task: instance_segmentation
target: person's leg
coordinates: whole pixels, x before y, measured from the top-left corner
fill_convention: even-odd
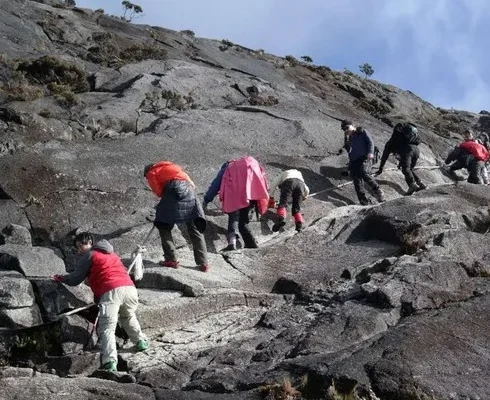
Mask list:
[[[239,231],[241,235],[244,242],[244,248],[257,248],[258,246],[257,242],[254,236],[249,227],[250,217],[250,208],[254,207],[255,203],[251,202],[250,206],[243,208],[239,210]]]
[[[193,221],[190,221],[186,223],[188,233],[192,244],[195,262],[200,267],[203,272],[208,272],[209,268],[207,257],[207,250],[205,241],[204,236],[196,227]]]
[[[481,174],[481,164],[483,164],[483,162],[475,159],[472,159],[468,166],[468,172],[469,174],[468,179],[468,183],[478,184],[482,184],[483,180]]]
[[[279,231],[281,228],[285,226],[286,222],[285,220],[287,215],[287,210],[288,204],[292,203],[293,179],[286,179],[280,186],[280,198],[277,210],[277,219],[272,228],[272,231],[275,232]]]
[[[375,197],[378,202],[382,202],[385,201],[384,194],[379,185],[376,181],[371,175],[372,165],[372,160],[367,160],[363,161],[361,168],[361,176],[363,181],[366,182],[373,192]]]
[[[296,232],[302,230],[304,221],[303,215],[301,213],[301,207],[303,199],[304,188],[304,184],[300,179],[296,179],[293,186],[292,197],[292,213],[295,224]]]
[[[350,163],[350,173],[352,177],[355,190],[358,198],[361,205],[366,205],[370,204],[370,203],[366,195],[364,190],[364,186],[362,177],[363,175],[362,171],[363,165],[362,160],[356,160]]]
[[[400,168],[405,178],[405,180],[409,188],[414,185],[415,181],[412,170],[412,161],[413,153],[411,149],[407,149],[401,154],[400,155]]]
[[[419,176],[418,175],[414,170],[417,164],[418,160],[420,156],[420,151],[418,147],[418,146],[413,145],[413,153],[411,163],[411,169],[415,182],[418,186],[418,190],[422,190],[427,188],[427,185],[423,183]]]
[[[236,250],[237,246],[237,237],[239,218],[239,211],[235,211],[228,214],[228,218],[227,241],[228,245],[221,251],[227,251]]]
[[[115,332],[117,324],[120,305],[120,299],[115,295],[115,290],[111,290],[102,296],[99,302],[98,329],[98,333],[101,351],[100,356],[101,368],[113,371],[117,370],[117,349],[116,345]]]
[[[138,320],[135,314],[138,304],[138,296],[136,287],[132,286],[123,286],[115,289],[116,293],[122,299],[119,311],[119,322],[121,326],[127,334],[132,342],[138,346],[138,350],[145,350],[149,347],[145,336],[142,331]]]
[[[158,223],[156,226],[159,232],[161,240],[162,247],[164,255],[164,260],[159,263],[164,266],[176,268],[178,267],[178,263],[176,259],[176,250],[175,245],[173,240],[172,231],[174,224]]]

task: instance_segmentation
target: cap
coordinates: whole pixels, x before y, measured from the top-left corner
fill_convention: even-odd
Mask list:
[[[353,125],[353,122],[349,120],[343,120],[341,123],[341,129],[344,130],[348,127],[346,126]]]

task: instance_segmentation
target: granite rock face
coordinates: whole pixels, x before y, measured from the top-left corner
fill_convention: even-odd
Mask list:
[[[409,92],[352,74],[286,59],[233,44],[195,37],[191,33],[133,24],[97,11],[65,6],[63,2],[15,0],[0,3],[0,263],[0,398],[37,399],[224,399],[296,398],[315,399],[357,394],[361,399],[490,399],[487,369],[490,355],[488,340],[490,195],[489,187],[452,181],[442,165],[447,152],[461,139],[460,132],[469,126],[489,133],[488,115],[436,108]],[[158,232],[151,231],[157,199],[147,187],[142,171],[146,164],[168,159],[182,165],[194,180],[200,200],[224,161],[250,154],[263,165],[270,181],[282,169],[300,169],[313,195],[304,202],[305,229],[297,234],[289,214],[280,233],[272,233],[273,211],[250,223],[260,248],[221,252],[226,245],[227,216],[221,212],[217,199],[208,207],[206,236],[211,272],[201,273],[195,265],[186,230],[173,229],[181,269],[161,268],[162,251]],[[73,235],[81,230],[110,241],[127,266],[137,244],[146,244],[144,278],[137,283],[140,303],[137,314],[151,347],[140,353],[118,328],[118,374],[97,371],[99,361],[94,326],[97,312],[92,293],[86,284],[73,288],[51,280],[51,276],[75,270],[78,258],[72,246]],[[378,181],[388,197],[385,203],[359,206],[351,181],[343,175],[347,161],[339,119],[350,118],[370,131],[381,150],[396,122],[407,119],[418,125],[422,139],[418,173],[429,188],[405,197],[406,184],[392,157]]]

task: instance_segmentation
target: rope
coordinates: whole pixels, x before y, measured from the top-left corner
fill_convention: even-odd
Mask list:
[[[308,198],[316,196],[323,193],[332,191],[337,189],[348,185],[353,184],[353,181],[349,181],[326,189],[324,189],[309,195]],[[418,166],[420,167],[415,167],[414,170],[434,170],[446,168],[443,166]],[[400,169],[396,168],[388,168],[383,170],[384,171],[397,171]]]

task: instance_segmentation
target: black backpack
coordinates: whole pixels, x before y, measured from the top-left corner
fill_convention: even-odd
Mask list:
[[[396,138],[396,142],[401,146],[412,145],[419,145],[421,142],[417,127],[411,123],[399,123],[394,127],[393,134]]]

